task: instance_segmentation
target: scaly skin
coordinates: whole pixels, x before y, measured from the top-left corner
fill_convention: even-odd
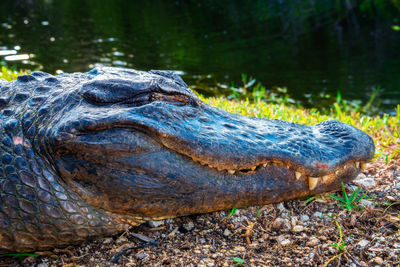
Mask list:
[[[374,145],[370,137],[354,127],[335,121],[327,121],[314,126],[298,125],[277,120],[250,118],[225,112],[203,104],[179,77],[170,72],[160,71],[143,72],[127,69],[103,67],[84,73],[65,74],[54,76],[41,72],[20,76],[16,82],[0,81],[0,129],[1,133],[0,168],[0,252],[45,250],[119,232],[144,221],[282,201],[331,190],[356,177],[365,162],[374,155]]]

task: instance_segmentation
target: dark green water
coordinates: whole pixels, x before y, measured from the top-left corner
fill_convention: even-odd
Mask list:
[[[400,32],[396,27],[400,22],[399,1],[355,0],[234,1],[228,0],[202,1],[133,1],[73,0],[69,1],[45,0],[1,0],[0,5],[0,63],[21,68],[40,69],[53,73],[57,70],[70,71],[86,71],[97,63],[141,69],[169,69],[181,71],[190,84],[200,75],[211,75],[219,82],[226,83],[239,80],[242,73],[256,78],[267,87],[286,86],[293,97],[304,102],[308,96],[323,93],[335,95],[339,90],[344,98],[367,100],[373,87],[380,86],[383,90],[380,96],[384,109],[389,112],[400,102]],[[24,55],[25,59],[13,59],[12,54]]]

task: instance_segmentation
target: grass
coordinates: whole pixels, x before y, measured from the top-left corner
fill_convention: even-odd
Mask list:
[[[229,214],[228,213],[228,217],[232,216],[234,213],[235,215],[235,213],[237,209],[238,208],[232,208]]]
[[[335,199],[342,203],[339,203],[338,206],[345,207],[347,210],[348,211],[358,208],[358,202],[367,197],[366,194],[362,195],[363,196],[358,196],[360,192],[361,188],[362,187],[359,187],[355,190],[353,192],[350,196],[348,196],[345,188],[343,182],[341,182],[341,186],[342,190],[343,198],[337,196],[332,194],[330,194],[330,197]]]
[[[338,229],[339,233],[339,239],[337,243],[333,244],[332,243],[332,247],[338,248],[340,253],[332,257],[323,265],[324,267],[329,265],[330,262],[343,255],[346,251],[346,243],[342,241],[343,239],[343,234],[342,229],[337,220],[335,219],[333,219]]]
[[[338,229],[339,233],[339,239],[338,243],[332,244],[332,247],[336,247],[337,248],[341,251],[343,252],[346,251],[346,243],[342,241],[343,239],[343,233],[341,227],[336,219],[334,219],[334,221]]]
[[[245,261],[242,259],[237,257],[233,257],[233,260],[236,266],[244,266]]]
[[[29,73],[29,71],[23,70],[16,70],[16,68],[6,68],[5,66],[1,66],[0,73],[0,79],[11,80],[15,80],[18,76],[19,75],[25,74]]]

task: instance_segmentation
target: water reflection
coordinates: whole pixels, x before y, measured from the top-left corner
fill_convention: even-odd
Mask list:
[[[9,61],[22,61],[27,60],[31,57],[30,56],[26,54],[22,54],[20,55],[14,55],[6,56],[5,55],[4,60]],[[28,63],[27,61],[26,63]]]
[[[16,50],[0,50],[0,56],[14,55],[18,53],[17,52]]]

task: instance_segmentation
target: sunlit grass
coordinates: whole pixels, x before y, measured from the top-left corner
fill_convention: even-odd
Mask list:
[[[0,77],[0,79],[10,80],[14,80],[15,79],[20,75],[30,73],[27,71],[20,70],[18,72],[16,69],[12,68],[6,68],[5,66],[1,66]]]

